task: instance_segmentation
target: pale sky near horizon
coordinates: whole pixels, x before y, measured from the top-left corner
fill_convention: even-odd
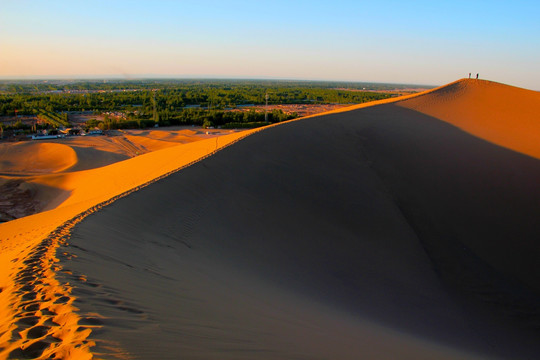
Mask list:
[[[0,78],[45,78],[116,77],[135,78],[143,76],[175,77],[268,78],[361,81],[441,85],[478,72],[482,78],[540,91],[540,1],[460,1],[403,1],[387,0],[353,1],[339,0],[331,1],[277,0],[265,2],[249,1],[217,1],[167,0],[145,1],[110,0],[83,1],[73,0],[0,0]]]

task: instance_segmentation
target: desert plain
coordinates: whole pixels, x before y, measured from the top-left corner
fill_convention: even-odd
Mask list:
[[[14,216],[35,213],[0,224],[0,359],[131,359],[536,359],[540,353],[540,222],[540,93],[486,80],[462,79],[444,86],[420,93],[350,107],[255,130],[197,134],[188,129],[135,132],[95,138],[90,142],[34,142],[0,147],[2,186],[17,186],[22,202],[7,198]]]

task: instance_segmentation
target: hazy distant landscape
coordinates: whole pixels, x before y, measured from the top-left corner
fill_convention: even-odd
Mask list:
[[[103,130],[179,125],[196,125],[206,127],[248,128],[264,125],[266,121],[275,123],[344,106],[382,99],[425,89],[426,87],[410,85],[336,82],[237,80],[151,80],[129,81],[110,80],[96,81],[74,81],[43,80],[39,81],[0,81],[0,123],[7,138],[13,135],[41,132],[57,132],[59,127],[75,129],[71,134],[96,128]]]

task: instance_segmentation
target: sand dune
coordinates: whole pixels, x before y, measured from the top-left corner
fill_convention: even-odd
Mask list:
[[[176,143],[184,143],[191,142],[197,140],[197,131],[183,128],[175,131],[167,130],[169,131],[159,130],[145,130],[141,131],[133,130],[128,133],[133,136],[138,136],[143,138]]]
[[[142,146],[146,151],[153,151],[176,145],[179,143],[184,144],[218,135],[219,136],[229,134],[235,131],[230,130],[212,129],[200,129],[193,127],[175,127],[157,130],[131,130],[123,131],[124,136],[133,143]]]
[[[0,225],[1,242],[0,311],[0,359],[10,356],[45,358],[49,356],[159,359],[316,359],[476,359],[480,358],[535,359],[539,352],[540,273],[538,267],[540,228],[536,219],[540,202],[540,162],[534,158],[495,144],[488,133],[465,132],[448,123],[460,117],[450,112],[426,115],[435,98],[448,110],[453,100],[467,108],[455,111],[470,115],[479,84],[465,80],[397,102],[393,99],[268,128],[164,149],[98,169],[64,174],[51,174],[43,184],[61,187],[70,193],[62,204],[53,210]],[[511,104],[519,110],[505,121],[518,122],[529,100],[516,96]],[[175,170],[248,135],[245,139],[179,171]],[[170,172],[174,173],[137,191],[130,190]],[[407,108],[414,100],[418,110]]]

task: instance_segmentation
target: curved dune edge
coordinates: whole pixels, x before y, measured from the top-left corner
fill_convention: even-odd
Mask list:
[[[295,121],[310,118],[332,114],[341,113],[374,106],[398,102],[419,97],[425,95],[432,93],[451,85],[457,83],[462,80],[457,80],[457,81],[444,85],[431,89],[425,91],[407,95],[369,102],[359,104],[341,108],[333,110],[327,112],[310,115],[298,119],[290,120],[291,121]]]
[[[52,173],[60,172],[70,168],[76,165],[78,161],[77,153],[69,146],[64,144],[52,143],[23,142],[14,145],[10,144],[3,144],[0,148],[0,164],[2,164],[2,173],[6,173],[16,175],[21,174],[25,175],[29,174]]]
[[[101,168],[68,174],[44,176],[43,184],[64,189],[71,192],[69,198],[56,209],[8,222],[0,225],[0,360],[7,359],[11,352],[23,351],[20,356],[30,355],[38,359],[55,358],[78,359],[93,358],[90,349],[94,343],[87,341],[92,327],[77,315],[77,309],[71,305],[73,298],[70,294],[69,284],[60,284],[55,278],[55,272],[62,270],[54,265],[57,261],[55,254],[57,247],[66,240],[70,229],[87,216],[116,200],[205,158],[224,148],[252,134],[270,127],[285,124],[279,123],[265,127],[164,149]],[[411,99],[431,93],[447,86],[446,85],[425,92],[361,104],[292,120],[297,121],[309,118]]]

